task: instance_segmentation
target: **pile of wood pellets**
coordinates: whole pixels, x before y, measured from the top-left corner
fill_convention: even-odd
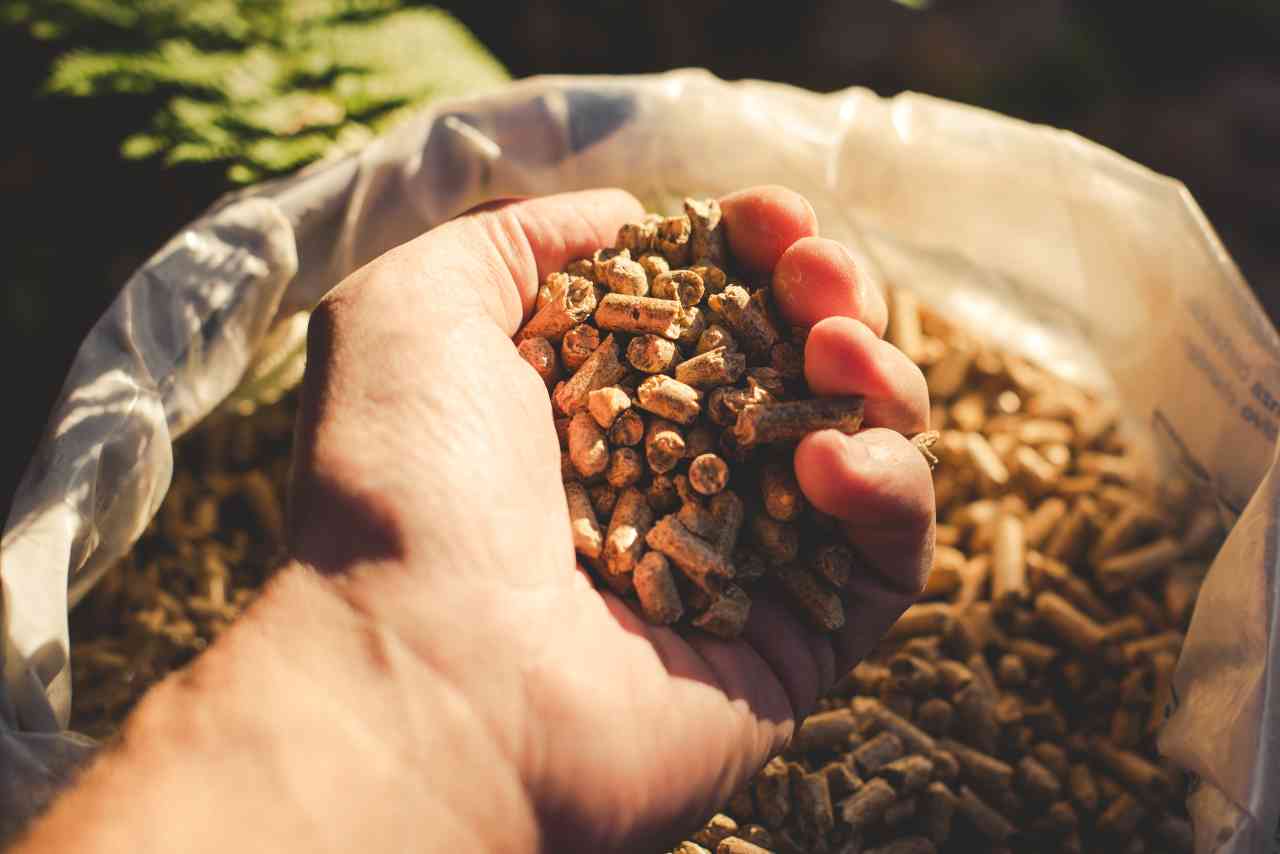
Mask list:
[[[804,330],[778,324],[767,284],[752,285],[733,265],[717,201],[686,199],[683,215],[653,216],[621,227],[615,244],[548,276],[539,293],[535,313],[516,336],[519,352],[548,384],[562,448],[562,472],[576,551],[601,585],[636,602],[639,612],[651,623],[692,627],[727,639],[739,636],[749,616],[752,591],[768,576],[815,629],[834,632],[845,624],[840,590],[853,573],[858,557],[840,535],[836,521],[806,505],[793,473],[794,443],[815,430],[835,429],[852,434],[861,426],[863,400],[857,397],[815,398],[809,394],[803,373]]]
[[[1187,854],[1193,847],[1182,773],[1157,755],[1154,740],[1170,703],[1172,673],[1201,580],[1222,536],[1217,515],[1182,482],[1159,483],[1109,405],[1021,359],[953,328],[905,292],[892,293],[889,338],[926,371],[936,430],[937,553],[926,590],[865,661],[844,677],[799,729],[785,754],[774,759],[676,854],[758,854],[762,851],[857,854],[932,854],[936,852],[1106,852]]]
[[[785,754],[773,760],[675,854],[1013,852],[1190,852],[1182,775],[1155,754],[1155,736],[1170,699],[1172,671],[1202,576],[1222,537],[1215,513],[1197,504],[1192,490],[1157,480],[1108,404],[949,324],[901,290],[892,293],[889,338],[926,370],[937,442],[921,439],[920,448],[937,456],[938,549],[927,589],[868,659],[844,677],[800,728]],[[625,593],[648,618],[732,636],[748,615],[750,585],[771,572],[814,626],[833,630],[843,621],[837,590],[856,566],[856,556],[804,501],[791,475],[790,450],[801,429],[859,427],[859,402],[846,399],[809,410],[800,372],[803,332],[778,328],[758,284],[737,279],[716,240],[711,206],[692,201],[684,217],[653,218],[623,231],[619,243],[549,279],[519,350],[546,378],[556,404],[576,546],[603,584]],[[173,487],[141,542],[72,610],[73,727],[108,738],[149,685],[193,659],[244,609],[283,558],[283,500],[296,398],[291,396],[246,416],[219,412],[178,443]],[[777,421],[741,419],[748,408],[797,405]],[[623,296],[662,301],[668,327]],[[559,330],[543,327],[547,305],[563,309]]]

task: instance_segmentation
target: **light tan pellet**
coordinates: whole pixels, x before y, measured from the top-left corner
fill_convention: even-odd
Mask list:
[[[516,336],[517,345],[528,338],[540,337],[556,343],[574,326],[586,320],[597,307],[596,295],[593,283],[585,278],[570,277],[565,286],[552,296],[548,302],[520,329]]]
[[[609,430],[619,415],[631,407],[631,399],[625,391],[615,386],[608,386],[603,388],[595,389],[588,394],[588,411],[602,430]]]
[[[638,489],[631,487],[620,492],[605,536],[602,554],[606,571],[605,579],[616,592],[623,593],[631,588],[633,571],[645,552],[645,538],[653,523],[654,515],[645,495]]]
[[[604,472],[609,462],[609,449],[607,441],[599,426],[587,411],[580,411],[573,416],[569,425],[568,434],[569,455],[578,474],[585,479],[589,479]]]
[[[658,224],[655,245],[672,267],[682,267],[689,262],[690,252],[691,224],[687,216],[680,215],[665,218]]]
[[[652,333],[675,341],[682,333],[683,308],[678,302],[650,297],[641,297],[612,293],[604,296],[595,312],[595,321],[598,327],[603,330],[636,334]]]
[[[649,291],[649,282],[645,270],[638,262],[620,254],[603,262],[600,266],[600,275],[599,282],[614,293],[633,296],[646,296]]]
[[[605,471],[605,478],[609,485],[620,490],[638,483],[643,476],[645,471],[643,457],[632,447],[621,447],[615,449],[611,452],[608,465]]]
[[[701,411],[700,395],[697,390],[669,376],[658,374],[646,378],[637,388],[637,406],[658,416],[683,425],[689,425],[695,420]]]
[[[717,323],[711,323],[699,336],[695,350],[695,355],[699,355],[722,347],[728,352],[737,352],[738,348],[737,341],[726,327]]]
[[[705,453],[691,460],[689,468],[689,481],[693,489],[700,494],[709,496],[719,493],[726,487],[729,477],[729,469],[724,460],[714,453]]]
[[[690,244],[690,255],[692,264],[705,264],[723,266],[727,253],[726,237],[719,203],[714,199],[697,200],[687,197],[684,201],[684,210],[691,227]]]
[[[561,360],[566,370],[570,372],[576,372],[581,366],[600,345],[600,332],[594,327],[584,322],[575,326],[566,332],[561,342],[560,353]]]
[[[746,354],[733,352],[722,346],[699,354],[678,364],[675,369],[675,376],[677,380],[695,388],[708,389],[737,382],[746,369]]]
[[[1067,600],[1055,593],[1043,592],[1035,598],[1035,609],[1037,615],[1059,639],[1075,649],[1088,653],[1096,651],[1105,639],[1105,630],[1089,617],[1077,609]]]
[[[652,297],[676,301],[685,306],[694,306],[700,302],[705,292],[705,287],[701,276],[692,270],[680,269],[663,273],[654,278],[650,291]]]

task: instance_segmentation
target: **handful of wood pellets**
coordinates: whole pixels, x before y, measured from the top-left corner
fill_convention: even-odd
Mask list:
[[[766,575],[775,580],[808,623],[820,631],[833,631],[845,625],[840,590],[848,581],[856,558],[833,522],[805,503],[793,474],[794,443],[815,430],[858,431],[862,421],[861,397],[815,398],[808,393],[802,369],[805,331],[778,324],[767,286],[744,280],[729,257],[718,202],[686,199],[682,216],[648,218],[622,226],[615,244],[548,276],[539,293],[535,313],[516,336],[519,351],[550,387],[562,449],[562,472],[576,551],[601,584],[634,601],[651,623],[689,625],[726,639],[740,635],[748,617],[753,589]]]

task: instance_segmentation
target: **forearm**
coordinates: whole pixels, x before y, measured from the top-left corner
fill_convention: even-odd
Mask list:
[[[387,631],[350,607],[329,582],[292,567],[268,590],[263,600],[190,668],[151,691],[127,723],[121,741],[103,754],[35,827],[18,851],[323,851],[480,850],[521,852],[537,848],[537,825],[518,776],[468,702]]]

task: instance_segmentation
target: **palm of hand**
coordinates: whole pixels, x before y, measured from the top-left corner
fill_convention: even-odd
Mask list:
[[[653,850],[715,809],[777,750],[835,677],[862,656],[909,602],[917,578],[886,586],[881,573],[855,580],[849,593],[847,630],[835,638],[818,636],[777,603],[757,600],[745,637],[730,642],[648,625],[617,597],[595,591],[574,558],[559,472],[559,453],[546,389],[511,347],[510,336],[530,298],[529,282],[609,239],[621,220],[637,216],[633,204],[612,197],[607,216],[597,210],[563,223],[499,214],[466,238],[490,242],[465,258],[492,256],[506,287],[459,289],[455,281],[471,272],[409,243],[344,282],[314,319],[294,489],[295,552],[323,570],[362,564],[358,596],[429,666],[453,682],[517,767],[541,819],[548,850]],[[914,543],[918,565],[931,529],[901,481],[920,460],[903,459],[903,443],[881,436],[859,460],[870,476],[893,469],[886,495],[871,495],[871,512],[847,523],[855,540]],[[824,475],[809,484],[800,479],[816,503],[868,503],[858,490],[830,490]],[[830,438],[808,452],[829,455]],[[539,227],[570,235],[550,238]]]

